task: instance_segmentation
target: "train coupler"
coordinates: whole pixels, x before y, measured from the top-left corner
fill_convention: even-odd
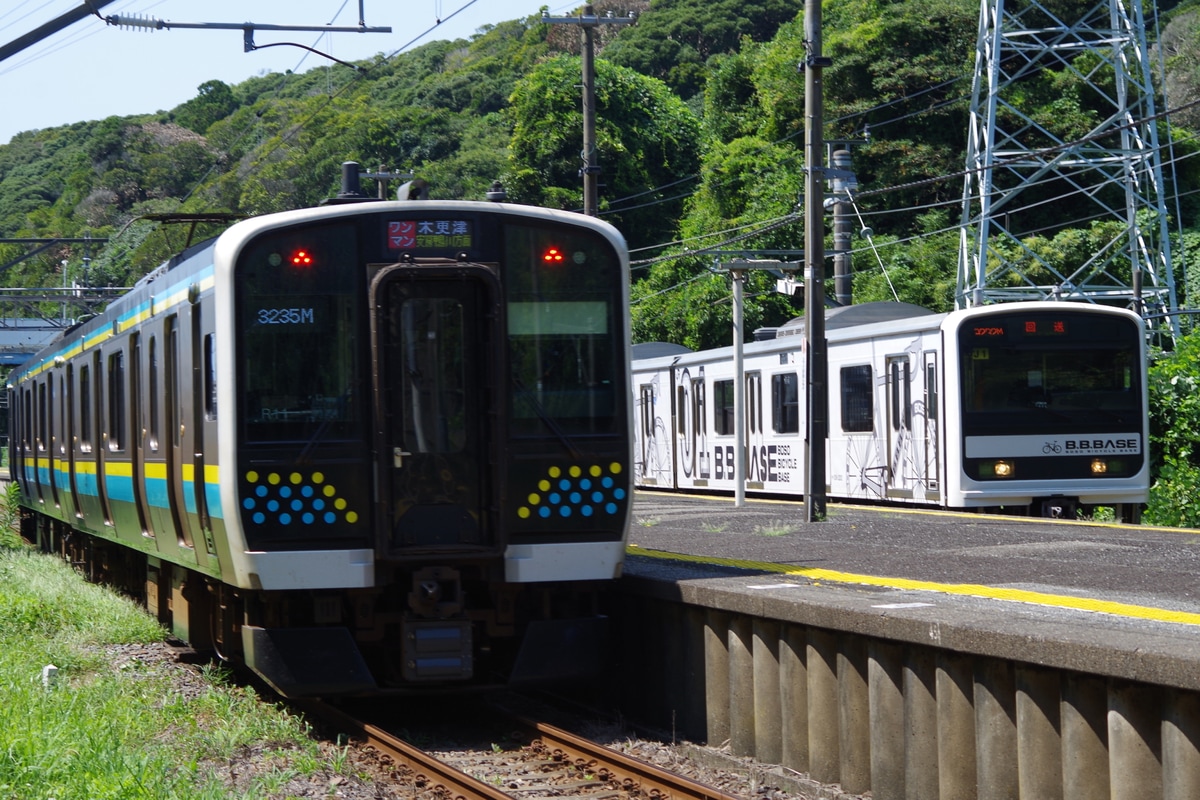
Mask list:
[[[1076,512],[1079,503],[1074,497],[1063,497],[1059,496],[1040,500],[1040,516],[1047,518],[1072,520],[1076,518]]]

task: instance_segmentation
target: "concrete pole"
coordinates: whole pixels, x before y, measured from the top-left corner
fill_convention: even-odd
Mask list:
[[[731,273],[733,284],[733,320],[734,366],[735,378],[734,382],[735,472],[734,476],[735,492],[735,507],[745,507],[746,444],[745,429],[745,403],[746,399],[743,355],[744,347],[743,320],[743,295],[744,271],[734,269]]]
[[[583,150],[581,154],[583,163],[582,171],[585,215],[596,216],[598,212],[598,179],[599,167],[595,162],[596,149],[595,116],[594,24],[583,24],[582,71]],[[595,14],[592,4],[584,6],[584,17],[594,20]]]
[[[822,70],[830,61],[821,56],[821,0],[805,0],[805,35],[809,50],[803,67],[805,72],[805,160],[806,164],[805,199],[805,320],[808,365],[807,398],[807,436],[805,444],[805,508],[807,522],[822,521],[826,516],[826,456],[828,390],[827,385],[827,356],[825,336],[824,247],[824,198]]]

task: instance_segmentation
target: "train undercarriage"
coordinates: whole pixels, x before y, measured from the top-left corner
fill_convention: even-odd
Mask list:
[[[487,562],[426,565],[391,564],[382,585],[371,589],[273,591],[244,590],[136,550],[76,530],[54,518],[26,513],[21,519],[22,536],[43,552],[57,554],[91,582],[108,585],[146,608],[175,640],[236,667],[247,667],[284,696],[355,696],[397,694],[575,680],[597,674],[607,632],[606,618],[600,612],[600,594],[592,583],[513,584],[489,579]]]

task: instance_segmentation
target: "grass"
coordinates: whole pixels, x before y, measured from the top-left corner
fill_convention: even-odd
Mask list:
[[[765,525],[755,526],[753,532],[757,535],[772,537],[784,536],[794,532],[797,528],[785,521],[777,520],[773,520]]]
[[[219,670],[209,669],[204,680],[183,693],[173,670],[131,659],[122,670],[113,667],[104,645],[160,642],[165,634],[154,620],[127,599],[84,581],[60,560],[33,552],[8,535],[13,529],[6,523],[0,554],[0,755],[0,798],[39,800],[99,800],[124,798],[209,799],[287,797],[285,787],[294,776],[327,773],[346,764],[330,764],[302,720],[264,702],[251,690],[229,684]],[[248,752],[255,754],[253,776],[242,775],[233,790],[229,766]],[[43,686],[42,669],[51,663],[59,668],[56,685]]]

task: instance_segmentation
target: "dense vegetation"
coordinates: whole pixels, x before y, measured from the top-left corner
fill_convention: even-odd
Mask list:
[[[531,17],[488,27],[468,41],[438,42],[354,69],[330,64],[303,74],[265,75],[231,86],[212,80],[198,87],[196,97],[171,110],[22,133],[0,149],[0,237],[108,237],[107,247],[62,246],[19,262],[4,275],[9,286],[61,286],[64,260],[74,280],[96,285],[127,285],[180,247],[189,231],[145,218],[169,212],[223,212],[249,215],[315,204],[336,192],[341,161],[408,171],[430,182],[435,198],[481,198],[496,179],[503,182],[512,201],[570,209],[582,207],[579,29]],[[597,28],[597,111],[602,215],[625,232],[635,257],[633,323],[637,340],[669,339],[695,347],[727,343],[731,315],[728,278],[712,271],[712,255],[680,255],[706,248],[800,250],[804,232],[797,206],[802,194],[805,48],[801,0],[597,0],[598,14],[637,15],[637,24]],[[957,265],[959,211],[979,0],[839,0],[824,9],[825,97],[825,139],[850,142],[873,240],[856,242],[854,289],[857,301],[898,298],[942,311],[952,307]],[[1179,109],[1159,133],[1176,160],[1175,272],[1181,303],[1198,290],[1186,264],[1200,239],[1196,132],[1200,127],[1200,0],[1163,0],[1153,31],[1169,105]],[[1097,115],[1079,92],[1079,72],[1045,70],[1023,83],[1023,109],[1065,137],[1087,130]],[[802,312],[791,298],[775,293],[773,275],[756,271],[747,286],[746,329],[779,324]],[[1029,244],[1050,263],[1070,265],[1088,257],[1090,243],[1111,220],[1054,229]],[[1172,455],[1158,460],[1166,475],[1200,474],[1200,457],[1168,435],[1177,417],[1156,410],[1156,438]],[[1076,18],[1095,2],[1057,0],[1042,3],[1066,19]],[[1198,379],[1196,361],[1171,360],[1185,377]],[[0,244],[0,265],[16,260],[24,250]],[[1053,221],[1070,212],[1060,204],[1041,213]]]

